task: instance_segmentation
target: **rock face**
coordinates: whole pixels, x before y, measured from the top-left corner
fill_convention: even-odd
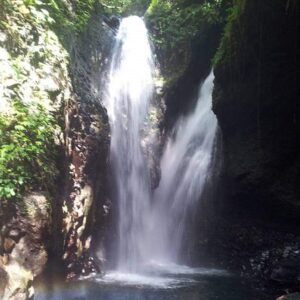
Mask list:
[[[55,115],[59,124],[55,130],[55,141],[53,149],[63,145],[63,135],[61,130],[64,126],[60,122],[63,117],[64,106],[72,99],[71,86],[68,70],[68,54],[62,45],[58,37],[50,27],[51,19],[48,11],[39,9],[31,3],[26,3],[22,1],[1,2],[1,29],[0,46],[1,84],[0,93],[1,103],[0,112],[8,115],[15,113],[11,103],[16,99],[33,110],[38,104],[50,115]],[[56,216],[60,215],[61,208],[54,207],[58,200],[55,189],[46,179],[41,179],[40,175],[40,182],[32,184],[32,180],[27,180],[25,190],[32,192],[25,197],[13,198],[6,202],[9,204],[5,207],[5,201],[0,196],[0,279],[0,299],[26,299],[31,297],[33,293],[33,281],[43,270],[47,261],[50,237],[52,226],[51,212],[52,206]],[[53,157],[47,157],[47,166],[40,161],[29,170],[34,175],[39,174],[45,169],[50,168],[53,172],[53,178],[57,171],[55,161],[56,156],[53,152]],[[49,192],[46,197],[41,191],[48,184],[47,188]],[[21,172],[16,169],[12,176],[17,177]],[[30,161],[36,160],[35,155],[29,156]],[[18,161],[21,166],[22,161]],[[46,146],[42,144],[41,148]],[[55,166],[52,170],[51,166]]]
[[[0,299],[27,299],[33,295],[33,279],[44,270],[48,258],[49,265],[59,262],[61,271],[69,278],[100,271],[100,262],[95,260],[92,254],[96,242],[92,242],[92,235],[97,236],[103,223],[103,215],[107,214],[106,195],[106,169],[109,141],[109,130],[106,112],[100,103],[104,92],[103,85],[113,38],[113,29],[103,23],[103,17],[97,8],[85,31],[75,35],[72,31],[56,33],[49,28],[53,21],[48,11],[33,3],[25,4],[21,1],[17,1],[0,15],[1,21],[7,27],[0,37],[0,46],[1,84],[4,88],[0,92],[5,105],[1,102],[0,111],[6,112],[8,105],[15,96],[28,105],[39,103],[54,116],[57,127],[55,131],[55,140],[59,153],[55,158],[57,162],[50,162],[58,166],[56,172],[60,173],[53,186],[48,187],[50,196],[46,198],[40,193],[30,195],[17,202],[13,199],[13,209],[7,208],[5,220],[0,219]],[[68,46],[66,51],[58,35],[67,34],[64,44]],[[26,190],[39,191],[41,186],[27,186]],[[60,28],[61,32],[67,28]]]
[[[170,86],[166,88],[164,95],[166,104],[165,126],[167,129],[171,129],[179,115],[187,113],[191,110],[196,99],[199,87],[199,83],[205,79],[209,74],[211,66],[211,61],[218,46],[221,30],[220,25],[205,27],[200,30],[195,38],[191,42],[191,53],[189,62],[184,72],[180,78]]]
[[[0,267],[3,271],[3,274],[0,274],[2,289],[0,288],[0,295],[1,299],[27,299],[33,296],[34,292],[32,284],[37,275],[41,273],[47,261],[47,240],[45,237],[49,236],[51,221],[51,210],[49,205],[49,201],[42,193],[32,193],[23,199],[23,206],[19,208],[14,217],[1,229],[0,250]]]
[[[104,85],[114,31],[104,24],[101,15],[95,15],[90,21],[87,29],[75,43],[72,49],[70,66],[75,98],[67,107],[65,118],[66,122],[66,154],[67,158],[66,171],[66,178],[63,202],[63,232],[64,236],[63,255],[68,278],[72,278],[78,275],[87,275],[92,272],[99,272],[99,265],[90,252],[93,230],[99,231],[105,213],[104,208],[106,200],[106,166],[108,157],[109,141],[109,130],[106,112],[100,103],[105,92]]]
[[[226,27],[224,37],[216,57],[215,76],[215,87],[213,99],[213,109],[217,116],[223,137],[223,150],[224,159],[222,199],[218,204],[220,220],[216,222],[209,249],[214,248],[215,257],[222,256],[222,264],[238,269],[243,276],[260,278],[257,286],[267,281],[277,290],[294,289],[298,270],[298,263],[288,264],[284,261],[294,261],[299,247],[299,228],[298,223],[300,213],[299,206],[300,166],[299,153],[300,112],[298,103],[299,99],[300,60],[299,49],[300,37],[299,33],[300,27],[299,22],[300,6],[298,1],[268,0],[244,0],[237,1],[229,22]]]
[[[299,204],[300,186],[299,175],[300,165],[299,152],[300,112],[298,103],[299,95],[299,70],[300,66],[299,43],[299,22],[300,6],[297,1],[272,0],[256,1],[239,1],[221,46],[219,61],[215,68],[215,87],[213,108],[218,118],[223,133],[225,174],[231,199],[237,201],[241,199],[259,202],[271,202],[274,210],[276,205],[280,211],[282,205]]]

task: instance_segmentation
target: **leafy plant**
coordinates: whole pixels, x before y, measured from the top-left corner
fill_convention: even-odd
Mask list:
[[[238,25],[235,27],[240,28],[238,21],[244,10],[245,4],[245,0],[235,0],[233,4],[233,5],[228,8],[228,15],[226,23],[219,48],[218,49],[213,60],[213,63],[215,66],[221,63],[223,63],[227,61],[231,55],[231,47],[234,41],[232,39],[232,32],[234,25]]]
[[[54,160],[55,153],[54,138],[55,124],[53,116],[40,105],[28,107],[16,99],[12,104],[13,114],[0,114],[0,198],[2,202],[14,198],[19,198],[27,191],[33,188],[47,189],[52,184],[57,172]]]
[[[100,2],[104,9],[107,14],[111,14],[124,15],[134,14],[143,15],[145,12],[151,1],[152,0],[101,0]]]
[[[72,6],[68,7],[66,2],[57,0],[46,0],[41,6],[46,8],[55,21],[53,25],[58,33],[62,34],[68,31],[78,33],[82,31],[90,18],[92,11],[97,0],[78,0],[72,2]]]
[[[46,190],[52,189],[58,172],[56,164],[57,159],[56,154],[57,147],[54,141],[56,129],[58,130],[58,115],[54,116],[60,108],[60,97],[68,88],[68,73],[67,69],[68,55],[53,30],[54,24],[58,25],[54,19],[48,0],[43,1],[37,0],[0,0],[0,29],[3,34],[0,44],[0,67],[1,71],[0,80],[0,211],[0,222],[7,213],[12,211],[12,207],[21,207],[24,194],[29,191]]]
[[[223,1],[219,0],[204,0],[200,1],[190,0],[152,0],[146,15],[153,37],[153,41],[158,53],[161,57],[159,59],[161,63],[162,71],[164,76],[172,80],[175,73],[179,76],[183,71],[189,59],[190,42],[200,30],[207,27],[222,23],[224,18],[222,10],[223,8]]]

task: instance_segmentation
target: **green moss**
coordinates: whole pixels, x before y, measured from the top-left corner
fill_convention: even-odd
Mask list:
[[[240,22],[239,21],[244,11],[246,0],[235,0],[233,6],[230,8],[226,24],[224,30],[220,45],[217,51],[213,60],[213,64],[215,67],[221,64],[229,62],[231,56],[232,56],[234,44],[235,44],[233,33],[233,28],[241,30]]]

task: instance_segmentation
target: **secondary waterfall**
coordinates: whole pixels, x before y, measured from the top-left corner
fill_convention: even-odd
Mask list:
[[[117,271],[126,272],[142,272],[144,266],[154,261],[162,263],[178,263],[181,246],[187,223],[201,197],[212,169],[211,165],[214,143],[217,127],[217,121],[211,109],[213,82],[214,77],[212,71],[201,87],[195,109],[192,113],[178,120],[173,132],[165,147],[161,162],[161,181],[153,196],[151,192],[148,165],[141,146],[142,132],[146,128],[145,124],[150,103],[153,96],[153,81],[154,65],[146,27],[143,21],[138,17],[132,16],[122,20],[117,35],[114,49],[109,77],[108,94],[105,104],[107,109],[111,128],[111,146],[110,150],[112,171],[114,179],[114,202],[118,204],[118,238]]]
[[[108,96],[106,103],[111,129],[111,161],[116,187],[116,198],[118,205],[118,216],[119,238],[117,259],[118,263],[118,270],[137,271],[140,261],[145,259],[144,255],[145,214],[150,211],[150,189],[148,169],[141,149],[141,134],[147,114],[149,103],[153,95],[153,74],[154,66],[151,49],[145,24],[139,17],[131,16],[122,20],[117,35],[111,65]]]
[[[182,244],[187,225],[197,207],[197,202],[200,201],[207,182],[212,174],[212,159],[214,143],[217,129],[217,120],[211,109],[213,84],[214,76],[212,71],[208,77],[200,88],[196,106],[193,112],[186,116],[179,119],[174,128],[172,136],[167,143],[161,161],[161,180],[159,186],[154,195],[154,206],[152,209],[152,216],[148,221],[149,235],[151,240],[151,244],[156,246],[151,251],[154,260],[166,262],[179,262],[179,257]]]

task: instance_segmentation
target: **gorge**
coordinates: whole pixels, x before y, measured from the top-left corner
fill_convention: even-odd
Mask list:
[[[66,299],[157,300],[216,299],[245,300],[298,299],[300,290],[299,174],[299,104],[299,2],[291,0],[205,0],[201,1],[137,0],[42,1],[2,0],[0,4],[0,203],[0,299]]]

